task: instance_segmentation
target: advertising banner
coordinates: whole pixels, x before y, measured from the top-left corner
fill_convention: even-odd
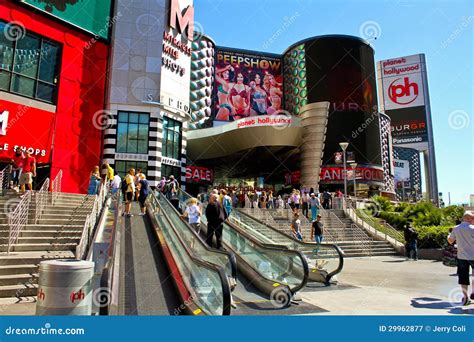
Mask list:
[[[426,149],[428,139],[428,135],[426,105],[428,97],[427,90],[427,80],[425,59],[423,54],[402,57],[380,61],[377,68],[378,74],[379,91],[382,98],[382,108],[385,113],[390,116],[392,129],[393,144],[416,148],[420,150]]]
[[[213,170],[208,168],[195,166],[187,166],[186,169],[186,182],[195,183],[199,183],[212,184],[214,179],[214,177]]]
[[[394,159],[394,179],[396,186],[400,183],[409,181],[410,179],[410,165],[408,160],[406,160]]]
[[[365,182],[372,182],[379,183],[383,182],[383,169],[376,167],[361,166],[356,168],[356,179]],[[339,166],[335,167],[329,166],[331,167],[322,167],[320,174],[320,182],[326,184],[339,184],[344,182],[344,172],[343,168]],[[347,168],[348,175],[347,179],[353,179],[351,174],[352,172],[351,168]]]
[[[36,8],[53,16],[80,28],[101,38],[107,39],[108,37],[110,26],[111,0],[103,0],[99,1],[93,0],[84,0],[80,1],[74,0],[55,1],[39,0],[20,0],[20,2],[27,4]]]
[[[281,56],[279,55],[225,48],[216,48],[216,62],[214,96],[215,100],[213,109],[214,125],[217,125],[247,117],[261,115],[278,113],[282,108],[282,79]]]

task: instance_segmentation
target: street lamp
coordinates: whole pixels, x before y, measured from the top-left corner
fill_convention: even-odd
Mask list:
[[[344,196],[346,199],[347,195],[347,186],[346,167],[346,150],[349,144],[348,142],[343,142],[339,143],[340,146],[343,151],[343,159],[344,177]]]
[[[357,198],[356,182],[355,181],[356,171],[357,163],[351,163],[352,171],[352,177],[354,177],[354,197]]]

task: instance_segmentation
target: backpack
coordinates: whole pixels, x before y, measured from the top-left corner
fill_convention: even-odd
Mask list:
[[[124,178],[121,183],[121,190],[124,194],[127,191],[128,187],[128,185],[126,181],[126,178]]]

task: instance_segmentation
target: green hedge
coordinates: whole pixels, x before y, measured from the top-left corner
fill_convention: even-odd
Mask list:
[[[453,226],[424,226],[415,228],[418,233],[418,248],[444,248],[447,244],[447,238],[450,228],[453,228]]]

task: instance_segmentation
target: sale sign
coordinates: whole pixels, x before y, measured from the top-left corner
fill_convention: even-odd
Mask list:
[[[212,184],[214,178],[213,171],[214,170],[203,167],[191,166],[187,166],[186,169],[186,181],[188,182],[201,183],[207,183]]]

